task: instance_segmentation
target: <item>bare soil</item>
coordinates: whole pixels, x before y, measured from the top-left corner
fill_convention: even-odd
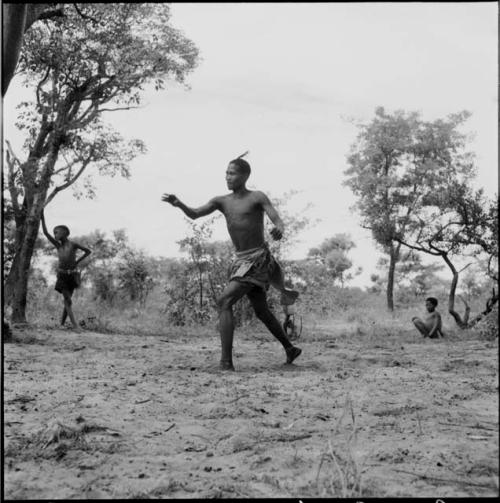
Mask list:
[[[213,330],[194,335],[130,336],[27,328],[13,343],[4,344],[4,497],[10,499],[131,498],[393,497],[461,497],[498,496],[498,341],[462,340],[423,340],[413,332],[372,336],[347,333],[325,327],[299,340],[303,353],[293,365],[285,365],[285,352],[267,334],[238,331],[235,337],[235,373],[218,372],[219,342]]]

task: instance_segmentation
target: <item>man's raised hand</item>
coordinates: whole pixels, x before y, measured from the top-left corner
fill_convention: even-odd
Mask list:
[[[168,194],[164,193],[162,197],[162,201],[170,203],[173,206],[178,206],[179,202],[179,199],[173,194]]]

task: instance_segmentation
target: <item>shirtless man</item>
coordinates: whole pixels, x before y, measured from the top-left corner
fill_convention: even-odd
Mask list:
[[[80,286],[80,273],[75,267],[92,252],[89,249],[68,239],[70,232],[66,226],[62,225],[54,227],[54,236],[48,234],[43,211],[41,220],[43,232],[49,241],[56,247],[58,254],[58,269],[55,290],[62,294],[64,299],[64,307],[61,319],[61,325],[64,325],[68,315],[74,328],[78,333],[80,330],[75,319],[72,309],[72,297],[74,290]],[[76,261],[76,256],[77,250],[81,250],[85,253]]]
[[[429,314],[424,321],[417,317],[413,317],[412,320],[415,326],[424,337],[434,338],[443,337],[442,328],[442,322],[440,313],[436,309],[438,303],[437,299],[433,297],[426,298],[425,306]]]
[[[232,265],[229,283],[218,300],[219,314],[219,327],[222,351],[220,365],[221,370],[234,370],[232,355],[234,324],[232,306],[245,295],[249,298],[256,315],[283,346],[287,355],[286,363],[292,363],[301,353],[301,349],[292,345],[283,330],[282,326],[269,309],[267,301],[266,292],[270,284],[279,289],[284,297],[291,303],[297,298],[299,293],[285,288],[282,270],[271,254],[264,238],[264,212],[268,216],[274,225],[270,235],[276,240],[282,239],[285,225],[266,195],[259,191],[251,191],[246,188],[246,182],[250,174],[250,165],[240,156],[229,163],[226,173],[227,188],[233,192],[226,195],[214,197],[206,204],[198,208],[188,207],[173,194],[164,194],[162,200],[182,210],[186,216],[193,220],[219,210],[225,217],[229,234],[236,250],[236,258]]]

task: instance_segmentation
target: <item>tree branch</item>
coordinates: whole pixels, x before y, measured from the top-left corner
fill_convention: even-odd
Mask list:
[[[54,188],[47,198],[45,202],[44,207],[48,205],[60,191],[63,191],[76,182],[76,181],[81,175],[90,162],[91,162],[94,149],[92,148],[87,158],[82,161],[82,166],[74,176],[65,183],[61,185]]]
[[[92,17],[87,14],[83,13],[78,6],[79,5],[75,3],[73,5],[78,14],[84,19],[87,19],[95,23],[95,24],[99,24],[99,21]]]
[[[50,19],[56,17],[64,17],[65,13],[63,8],[58,8],[56,9],[48,10],[43,12],[38,16],[37,20],[41,20]]]
[[[13,151],[9,141],[7,139],[6,142],[7,148],[6,157],[8,168],[8,186],[14,212],[15,215],[18,216],[20,211],[18,199],[19,195],[19,191],[15,184],[16,172],[21,164],[19,160]],[[17,162],[17,170],[15,166]]]
[[[472,265],[472,263],[473,262],[469,263],[457,272],[459,273],[463,272],[466,269],[471,265]]]
[[[412,245],[406,242],[399,238],[395,238],[395,242],[396,241],[409,248],[415,250],[419,251],[436,256],[438,256],[442,255],[442,252],[434,252],[426,248],[424,248],[420,246]]]
[[[99,112],[110,112],[124,110],[138,109],[142,109],[146,107],[144,106],[137,106],[129,105],[131,106],[112,108],[114,109],[107,109],[105,108],[99,109]]]

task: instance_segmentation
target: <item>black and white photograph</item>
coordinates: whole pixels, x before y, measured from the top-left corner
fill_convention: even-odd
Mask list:
[[[300,2],[2,3],[2,500],[285,499],[298,503],[318,499],[365,501],[380,499],[482,499],[499,497],[498,286],[499,3],[486,2]]]

